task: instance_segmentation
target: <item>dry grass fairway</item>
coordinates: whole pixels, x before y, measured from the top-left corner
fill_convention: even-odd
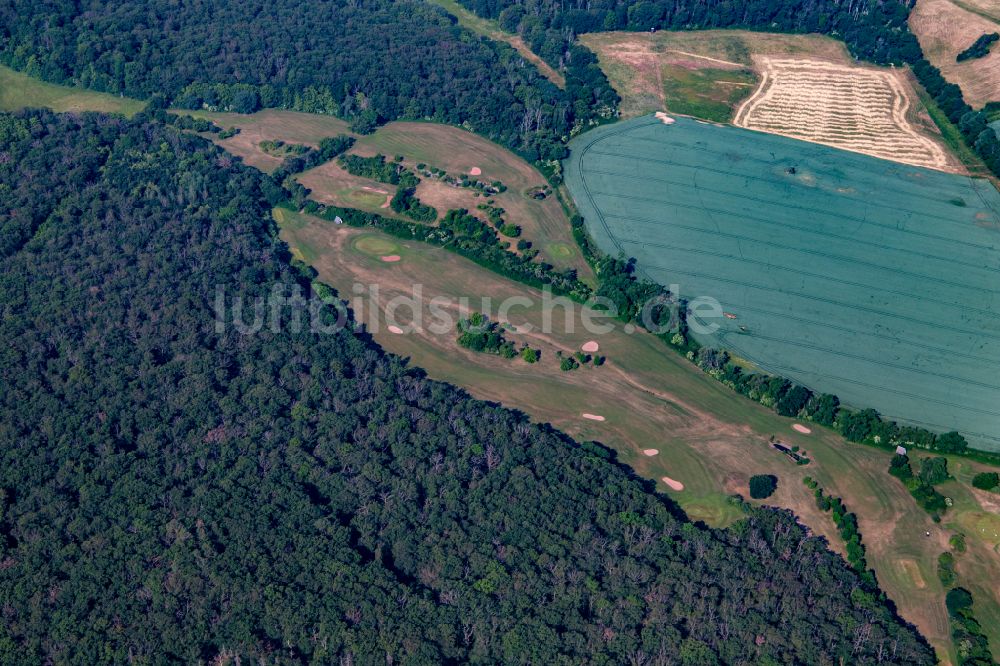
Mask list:
[[[354,136],[346,122],[330,116],[271,109],[249,114],[177,111],[208,119],[225,128],[234,127],[241,129],[238,135],[215,142],[251,166],[271,172],[282,160],[259,149],[260,141],[275,140],[316,146],[321,139],[341,134],[353,135],[357,140],[350,153],[368,156],[381,153],[391,158],[400,154],[409,168],[421,163],[446,170],[451,175],[469,174],[473,168],[481,168],[480,180],[501,180],[508,187],[507,191],[493,197],[497,205],[505,209],[505,219],[522,227],[522,236],[539,250],[541,259],[560,269],[573,268],[584,281],[593,283],[593,273],[573,239],[567,215],[555,194],[540,201],[523,196],[526,190],[546,184],[544,176],[521,158],[499,145],[463,129],[429,122],[392,122],[365,136]],[[313,198],[323,202],[397,217],[377,199],[378,191],[394,194],[394,187],[347,174],[334,163],[328,163],[298,176],[300,181],[313,191]],[[418,187],[417,196],[443,214],[451,208],[463,207],[475,213],[477,205],[486,201],[471,189],[452,187],[425,179]]]
[[[777,134],[914,165],[944,170],[955,170],[954,162],[941,144],[916,128],[911,122],[915,97],[902,73],[882,68],[854,67],[816,60],[756,56],[757,64],[763,78],[757,90],[738,108],[733,124],[751,129]]]
[[[378,343],[427,370],[430,376],[462,386],[476,396],[525,411],[535,422],[549,422],[579,440],[598,440],[617,450],[620,459],[646,478],[661,480],[664,476],[683,482],[684,490],[671,495],[693,518],[724,526],[738,516],[725,500],[726,494],[745,488],[751,474],[770,473],[779,477],[778,490],[766,503],[791,508],[811,530],[828,538],[836,550],[844,549],[828,515],[819,513],[811,491],[801,482],[804,475],[816,477],[827,491],[841,497],[857,515],[869,556],[882,584],[905,618],[915,623],[942,655],[953,654],[941,586],[934,574],[935,561],[964,515],[983,511],[967,491],[943,525],[935,525],[898,482],[887,474],[888,453],[847,443],[827,429],[815,428],[810,436],[795,432],[787,420],[741,397],[707,377],[646,333],[627,334],[620,329],[600,337],[600,350],[609,360],[604,367],[561,372],[555,362],[555,350],[571,353],[593,338],[575,318],[576,331],[568,332],[558,311],[550,334],[541,333],[540,293],[502,278],[440,248],[386,238],[400,245],[404,261],[387,265],[369,253],[357,251],[356,237],[382,236],[376,232],[340,227],[315,218],[276,210],[284,239],[313,259],[319,278],[347,295],[355,281],[379,285],[379,302],[411,293],[413,283],[423,284],[424,302],[437,295],[470,297],[471,307],[481,310],[479,296],[490,296],[495,304],[510,296],[530,297],[536,305],[513,310],[508,318],[515,326],[530,322],[539,329],[507,334],[518,344],[526,342],[543,352],[540,363],[533,365],[460,349],[452,332],[437,336],[426,329],[431,313],[423,312],[425,328],[403,336],[388,332],[384,320],[371,321],[366,303],[364,318]],[[974,534],[969,534],[970,551],[964,559],[982,581],[1000,580],[1000,557]],[[797,467],[769,445],[770,435],[806,450],[813,464]],[[997,590],[975,589],[983,617],[994,617],[1000,607]],[[901,558],[915,562],[924,585],[919,587],[910,564],[903,569],[895,563]],[[605,416],[604,422],[582,419],[583,412]],[[659,455],[644,454],[652,446]]]
[[[525,161],[499,145],[465,130],[439,124],[419,122],[392,122],[372,134],[359,138],[351,152],[364,155],[379,153],[389,156],[403,155],[408,166],[422,163],[443,169],[452,175],[469,174],[473,168],[480,168],[482,173],[478,178],[485,181],[499,180],[507,186],[507,191],[492,197],[496,204],[506,210],[505,219],[522,227],[524,238],[534,243],[542,259],[560,268],[574,268],[584,280],[592,281],[592,272],[572,237],[568,219],[555,194],[539,201],[524,196],[525,190],[546,184],[544,176]],[[473,212],[485,199],[475,196],[473,190],[453,188],[424,181],[418,188],[418,197],[439,209],[442,214],[453,204],[459,204]]]
[[[297,143],[316,147],[321,139],[342,134],[351,134],[348,123],[335,117],[273,109],[266,109],[253,114],[174,110],[178,112],[205,118],[224,128],[236,127],[241,130],[234,137],[215,142],[231,153],[242,158],[244,163],[270,173],[281,164],[282,159],[266,153],[259,148],[260,142],[266,140],[282,140],[288,143]]]
[[[342,207],[354,208],[390,217],[399,217],[385,204],[390,200],[396,190],[393,186],[350,174],[333,162],[327,162],[300,175],[297,180],[312,191],[310,197],[322,203]]]
[[[1000,46],[994,44],[988,56],[957,63],[956,55],[968,47],[984,33],[1000,32],[1000,19],[991,20],[985,12],[991,8],[995,14],[1000,14],[1000,3],[982,1],[982,7],[976,7],[971,0],[965,0],[965,4],[984,13],[974,13],[949,0],[918,0],[909,18],[909,23],[929,61],[940,69],[945,79],[960,86],[967,102],[975,108],[980,108],[987,102],[1000,100]]]

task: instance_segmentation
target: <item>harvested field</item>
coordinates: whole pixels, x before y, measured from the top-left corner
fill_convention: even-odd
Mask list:
[[[758,66],[763,76],[759,87],[737,110],[733,123],[742,127],[791,137],[918,166],[940,169],[954,168],[953,162],[940,142],[917,130],[910,121],[914,108],[913,95],[900,73],[891,70],[847,66],[823,61],[758,56]]]
[[[788,377],[815,390],[838,394],[846,404],[875,408],[888,417],[939,431],[958,430],[977,446],[1000,451],[1000,196],[989,182],[899,164],[777,136],[700,123],[682,117],[668,126],[650,116],[597,129],[573,140],[565,179],[595,241],[606,252],[638,258],[638,270],[663,285],[677,284],[685,297],[711,296],[738,319],[720,316],[704,323],[719,327],[698,337],[707,344],[724,347],[762,369]]]
[[[971,4],[972,0],[967,0],[963,3],[946,0],[919,0],[909,16],[909,24],[929,61],[941,70],[943,77],[960,87],[967,102],[976,109],[991,101],[1000,101],[1000,46],[995,44],[986,57],[957,62],[956,55],[965,50],[980,36],[987,33],[1000,32],[1000,18],[990,18],[990,14],[985,12],[988,2],[981,8]],[[992,11],[1000,16],[1000,3],[992,2]]]
[[[847,63],[849,59],[842,44],[832,39],[814,35],[792,35],[731,30],[706,30],[702,31],[659,31],[655,33],[615,32],[584,34],[580,40],[597,54],[601,67],[622,99],[621,112],[625,119],[664,109],[672,113],[684,114],[719,122],[729,122],[737,104],[752,93],[758,79],[753,70],[752,54],[809,56]]]

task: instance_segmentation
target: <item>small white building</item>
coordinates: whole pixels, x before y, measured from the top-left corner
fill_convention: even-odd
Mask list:
[[[908,455],[907,454],[907,450],[905,447],[901,446],[897,446],[896,449],[896,454],[902,456]]]

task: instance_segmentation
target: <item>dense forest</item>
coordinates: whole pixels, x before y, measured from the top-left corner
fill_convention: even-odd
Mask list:
[[[887,608],[882,596],[784,512],[746,507],[747,517],[724,532],[694,526],[595,443],[579,445],[500,406],[479,402],[386,354],[353,325],[326,333],[297,325],[293,305],[280,309],[277,324],[248,335],[216,319],[217,297],[253,299],[310,287],[275,236],[267,193],[274,185],[207,142],[140,114],[134,119],[27,112],[0,116],[0,337],[0,401],[0,663],[232,662],[235,657],[278,663],[683,663],[933,663],[931,648]]]
[[[599,105],[594,95],[605,95],[604,105],[614,106],[617,99],[598,69],[597,89],[575,86],[576,100],[558,89],[507,45],[478,36],[462,28],[444,10],[419,0],[357,0],[349,3],[326,0],[287,0],[283,2],[214,0],[178,3],[167,0],[96,1],[92,2],[15,0],[0,6],[0,61],[36,77],[145,99],[162,92],[175,106],[251,112],[263,107],[281,107],[351,118],[356,130],[367,131],[379,123],[400,118],[429,119],[464,126],[516,150],[531,160],[559,158],[564,152],[561,139],[578,123],[590,121]]]
[[[919,51],[919,45],[906,26],[910,4],[904,0],[748,0],[742,3],[726,0],[543,0],[459,0],[462,4],[479,15],[497,19],[505,30],[522,34],[526,40],[543,59],[559,65],[569,54],[574,38],[581,33],[617,30],[648,31],[652,29],[686,30],[716,28],[744,28],[770,31],[830,34],[844,40],[855,57],[879,63],[910,61]]]

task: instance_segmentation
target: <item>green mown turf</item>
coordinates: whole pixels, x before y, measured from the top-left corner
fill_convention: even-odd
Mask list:
[[[876,408],[888,417],[942,431],[958,429],[980,448],[1000,449],[1000,195],[989,182],[909,166],[772,135],[679,119],[670,125],[645,117],[594,130],[572,141],[565,179],[595,240],[607,252],[637,257],[640,271],[664,285],[678,284],[684,297],[713,296],[735,319],[720,317],[709,322],[721,327],[714,333],[699,336],[703,342],[728,348],[766,371],[786,376],[814,389],[838,394],[847,404]]]

